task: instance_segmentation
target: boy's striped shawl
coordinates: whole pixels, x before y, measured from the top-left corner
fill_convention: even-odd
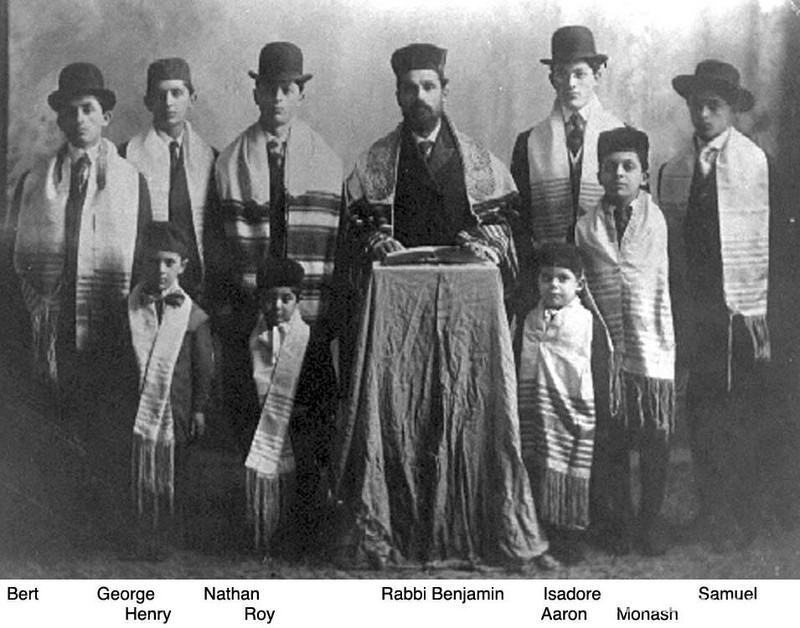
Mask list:
[[[674,377],[675,345],[669,287],[669,265],[667,243],[667,227],[663,215],[648,193],[642,191],[633,203],[631,217],[619,245],[612,208],[600,201],[577,221],[575,241],[583,256],[588,286],[612,338],[620,372],[612,375],[619,378],[623,418],[629,425],[653,421],[659,429],[672,429],[674,419]]]
[[[546,321],[544,306],[540,303],[525,319],[523,324],[519,374],[519,406],[522,455],[532,477],[538,514],[541,518],[561,527],[583,529],[589,525],[589,485],[594,443],[595,411],[591,364],[593,316],[576,297],[570,304],[556,311],[550,321]]]
[[[96,162],[92,165],[79,228],[76,281],[76,350],[88,349],[92,341],[92,321],[105,318],[108,309],[128,294],[133,268],[139,212],[139,174],[133,166],[118,156],[116,148],[110,141],[102,138]],[[14,252],[14,267],[21,280],[22,292],[32,322],[34,361],[36,370],[54,382],[58,377],[55,350],[65,257],[65,213],[70,186],[71,166],[66,143],[56,154],[36,164],[27,175],[23,183]]]
[[[288,140],[285,158],[285,182],[287,193],[287,255],[301,264],[305,271],[301,308],[304,319],[311,324],[320,317],[328,295],[333,269],[341,202],[342,168],[340,159],[317,133],[301,120],[294,120]],[[250,294],[254,292],[257,269],[268,250],[270,238],[270,187],[266,132],[257,122],[239,136],[218,158],[216,166],[216,180],[221,203],[226,240],[233,256],[240,287]]]
[[[249,341],[254,377],[262,406],[260,417],[246,461],[248,514],[254,524],[256,546],[268,546],[271,537],[281,522],[287,521],[293,500],[293,479],[295,464],[293,452],[288,432],[294,408],[294,402],[310,334],[309,326],[303,321],[298,308],[290,319],[289,328],[274,365],[270,364],[268,359],[272,349],[266,346],[260,336],[268,330],[263,315],[259,319]]]
[[[170,154],[169,145],[159,137],[152,125],[147,132],[134,136],[127,144],[126,159],[135,165],[146,178],[150,195],[153,221],[169,221]],[[192,218],[200,260],[204,264],[203,238],[206,207],[213,175],[215,157],[213,149],[196,133],[190,124],[186,121],[182,144],[183,156],[192,212]]]
[[[751,335],[756,360],[770,359],[770,345],[767,321],[768,274],[769,266],[769,175],[766,155],[757,145],[732,127],[728,139],[717,156],[715,169],[716,175],[724,295],[730,316],[741,315]],[[663,166],[659,180],[659,200],[665,212],[670,231],[670,261],[677,286],[673,288],[677,295],[688,295],[687,265],[683,230],[686,217],[695,161],[694,145],[690,144],[680,154]],[[679,343],[691,337],[692,309],[691,299],[682,298],[678,306],[689,316],[681,316],[678,331]]]
[[[530,193],[530,207],[521,207],[521,217],[524,229],[537,247],[547,243],[566,241],[568,232],[573,226],[573,203],[570,176],[570,166],[566,138],[565,126],[560,105],[556,99],[553,109],[548,117],[530,129],[527,145]],[[594,96],[590,115],[585,128],[584,135],[579,202],[579,215],[595,205],[604,193],[598,181],[597,143],[600,132],[623,126],[622,122],[601,107],[598,98]]]

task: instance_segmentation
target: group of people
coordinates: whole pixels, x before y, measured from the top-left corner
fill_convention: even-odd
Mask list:
[[[96,65],[68,64],[48,100],[67,142],[21,177],[9,217],[13,263],[30,328],[30,354],[35,372],[54,385],[62,418],[94,458],[132,487],[138,530],[132,546],[149,558],[162,554],[180,510],[187,446],[204,434],[212,380],[221,380],[221,416],[229,421],[246,470],[246,509],[257,547],[272,552],[316,529],[338,405],[347,392],[348,368],[361,295],[372,263],[404,248],[426,245],[460,246],[501,271],[517,361],[521,456],[528,470],[539,522],[550,539],[535,562],[543,570],[582,559],[583,533],[591,524],[611,553],[663,554],[667,546],[658,522],[665,494],[678,374],[688,374],[687,403],[701,527],[710,543],[723,551],[752,540],[759,523],[753,492],[740,482],[755,461],[744,440],[756,421],[761,364],[768,360],[767,295],[769,207],[767,162],[763,150],[733,127],[736,115],[755,104],[732,65],[708,59],[672,84],[686,102],[694,129],[683,151],[659,169],[655,201],[649,189],[649,137],[606,112],[595,93],[607,62],[586,26],[565,26],[554,32],[548,65],[556,99],[549,117],[518,136],[510,168],[455,126],[446,113],[445,50],[430,44],[411,44],[394,52],[391,61],[402,122],[369,147],[345,178],[340,158],[298,115],[307,81],[301,49],[288,42],[270,42],[261,50],[253,94],[261,116],[218,155],[188,122],[196,96],[188,63],[179,57],[156,60],[148,69],[144,104],[152,114],[152,126],[118,147],[103,137],[116,100]],[[630,450],[638,447],[642,490],[636,517],[630,488]]]

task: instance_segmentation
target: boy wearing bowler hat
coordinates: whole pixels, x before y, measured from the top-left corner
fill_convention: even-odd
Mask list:
[[[215,213],[213,230],[220,252],[219,259],[214,260],[217,279],[208,296],[217,318],[217,328],[223,339],[223,384],[228,408],[243,452],[249,451],[251,433],[248,428],[242,383],[248,381],[249,365],[248,339],[259,311],[256,281],[258,269],[266,258],[294,260],[304,268],[303,299],[299,304],[300,315],[311,328],[311,343],[329,358],[320,362],[318,377],[328,383],[331,395],[335,395],[335,376],[328,349],[330,337],[327,315],[339,221],[342,178],[341,161],[321,136],[297,116],[305,97],[305,87],[312,75],[304,71],[303,53],[298,46],[288,42],[271,42],[261,49],[258,72],[248,72],[255,82],[253,96],[260,113],[259,119],[236,138],[222,153],[217,161],[215,174],[220,206]]]
[[[552,56],[539,61],[550,68],[549,80],[556,93],[554,105],[548,117],[518,136],[513,150],[511,171],[520,193],[520,218],[515,238],[523,265],[523,273],[535,277],[535,269],[531,268],[532,251],[547,242],[573,242],[575,224],[582,213],[595,206],[604,192],[597,179],[597,138],[601,132],[622,126],[622,122],[603,108],[596,94],[608,57],[596,51],[594,36],[588,27],[572,25],[559,28],[553,34],[551,44]],[[526,281],[526,285],[534,285],[536,281]]]
[[[166,58],[156,60],[148,66],[146,92],[144,98],[145,107],[152,113],[152,125],[120,147],[120,154],[137,167],[147,180],[151,199],[154,220],[171,222],[179,227],[189,238],[189,262],[182,281],[184,289],[196,299],[202,292],[204,268],[204,235],[206,219],[213,197],[213,171],[216,151],[205,142],[190,123],[188,119],[197,97],[188,63],[183,58]]]
[[[751,541],[756,532],[759,514],[753,482],[758,475],[757,454],[764,416],[765,363],[771,358],[767,318],[770,204],[768,163],[765,152],[733,126],[737,114],[754,108],[754,96],[741,85],[738,69],[726,62],[710,59],[698,63],[694,73],[674,77],[672,87],[686,102],[695,133],[680,152],[661,168],[658,185],[659,200],[669,224],[671,286],[677,338],[678,371],[688,372],[687,405],[696,487],[700,508],[699,522],[714,550],[724,551]]]
[[[24,174],[16,188],[9,224],[13,226],[13,263],[30,328],[32,364],[37,374],[54,386],[57,406],[66,430],[83,443],[89,475],[81,478],[80,496],[87,508],[93,508],[93,501],[103,502],[104,472],[100,460],[107,449],[105,422],[95,420],[97,411],[95,391],[105,365],[97,352],[108,341],[107,314],[128,292],[139,266],[138,234],[150,220],[150,204],[146,182],[133,166],[118,156],[116,146],[103,137],[116,101],[114,92],[106,88],[102,74],[94,64],[81,62],[68,65],[59,73],[58,88],[47,97],[66,140],[59,149]],[[77,480],[79,473],[65,474]]]

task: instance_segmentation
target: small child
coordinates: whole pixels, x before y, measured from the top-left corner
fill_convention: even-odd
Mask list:
[[[526,316],[521,331],[519,370],[519,410],[523,457],[529,472],[539,516],[547,524],[553,555],[564,563],[573,564],[582,561],[579,533],[589,525],[589,486],[592,461],[595,420],[594,397],[591,367],[591,352],[594,316],[582,304],[578,295],[584,286],[583,265],[577,249],[572,245],[560,243],[543,246],[537,257],[539,298],[538,306]]]
[[[668,462],[668,438],[674,424],[674,340],[669,288],[669,272],[666,223],[661,211],[644,188],[648,178],[648,139],[646,134],[629,126],[600,133],[598,144],[599,181],[606,192],[600,202],[579,219],[576,228],[576,243],[586,263],[587,283],[611,336],[615,355],[607,377],[597,378],[598,427],[593,485],[598,511],[593,513],[613,554],[628,554],[633,544],[643,555],[662,555],[666,550],[666,543],[656,524],[665,496]],[[637,526],[633,530],[633,504],[630,485],[630,458],[629,449],[638,445],[640,456],[641,497]],[[607,404],[602,382],[612,381]]]
[[[328,443],[325,418],[330,414],[330,404],[334,402],[326,392],[323,379],[315,376],[317,353],[314,342],[310,342],[310,327],[303,321],[299,306],[305,269],[292,259],[267,259],[257,272],[257,292],[261,310],[249,340],[253,397],[257,399],[257,423],[246,459],[248,516],[254,524],[256,550],[290,552],[309,548],[317,523],[314,510],[318,505]]]
[[[181,288],[180,279],[187,266],[189,246],[185,234],[170,222],[151,222],[144,231],[145,259],[142,282],[135,286],[127,300],[127,319],[132,350],[138,370],[139,400],[133,427],[132,468],[133,493],[139,518],[138,551],[147,558],[157,560],[165,558],[175,537],[183,534],[183,516],[173,517],[175,497],[183,504],[188,444],[202,436],[205,430],[205,412],[213,369],[213,349],[208,317]]]

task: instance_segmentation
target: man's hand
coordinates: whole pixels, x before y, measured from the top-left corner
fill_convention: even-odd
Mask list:
[[[190,437],[192,441],[200,438],[205,434],[206,426],[204,413],[200,412],[193,413],[193,416],[190,431]]]
[[[381,261],[390,253],[403,250],[406,248],[394,238],[388,237],[381,240],[375,244],[373,250],[378,260]]]

